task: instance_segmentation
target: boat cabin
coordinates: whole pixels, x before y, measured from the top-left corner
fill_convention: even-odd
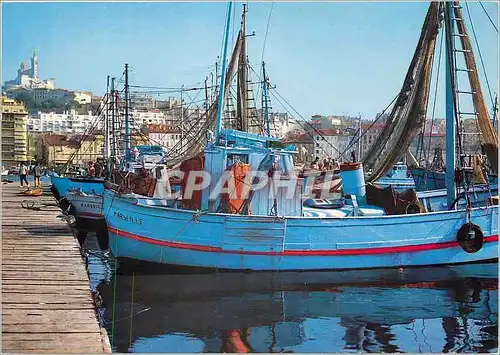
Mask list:
[[[247,211],[255,215],[270,215],[274,214],[292,216],[302,214],[302,195],[304,191],[304,179],[300,179],[293,174],[293,155],[298,153],[294,146],[284,146],[278,139],[252,133],[233,130],[223,129],[218,142],[209,142],[204,152],[204,172],[210,177],[208,186],[203,190],[202,197],[201,209],[213,212],[218,211],[222,201],[224,191],[223,187],[228,184],[229,172],[233,172],[235,187],[238,192],[234,198],[239,201],[240,207],[246,203],[241,193],[245,185],[261,186],[262,182],[258,179],[258,175],[275,176],[274,180],[270,178],[263,187],[248,193]],[[274,186],[273,181],[279,181],[278,186]]]

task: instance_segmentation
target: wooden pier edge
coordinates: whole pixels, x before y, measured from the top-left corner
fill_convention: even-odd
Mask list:
[[[96,308],[90,287],[88,270],[80,247],[47,186],[43,186],[44,192],[39,198],[20,195],[25,188],[20,188],[18,183],[2,184],[2,255],[1,259],[2,273],[1,284],[2,290],[2,353],[111,353],[112,349],[106,330],[100,327]],[[35,208],[24,208],[22,204],[26,206]]]

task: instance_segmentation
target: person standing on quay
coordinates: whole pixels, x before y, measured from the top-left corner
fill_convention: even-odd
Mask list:
[[[26,182],[27,187],[29,187],[29,184],[27,180],[27,176],[28,170],[25,164],[21,162],[19,171],[20,183],[20,187],[23,187],[23,181]]]
[[[40,181],[41,173],[41,169],[38,163],[39,162],[35,162],[35,165],[33,169],[34,181],[34,186],[38,186],[39,187],[41,186]]]

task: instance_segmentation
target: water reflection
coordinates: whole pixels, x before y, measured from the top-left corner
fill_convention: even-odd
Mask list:
[[[114,272],[112,259],[94,248],[90,239],[88,246],[92,283],[102,299],[101,316],[114,345],[114,350],[120,352],[410,352],[475,352],[496,352],[498,347],[498,263],[450,267],[396,270],[289,273],[231,273],[179,275],[123,275]]]

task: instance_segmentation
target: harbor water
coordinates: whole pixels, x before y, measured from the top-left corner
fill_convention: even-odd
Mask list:
[[[84,245],[89,262],[91,286],[99,305],[98,311],[101,323],[107,330],[114,352],[165,352],[169,353],[190,352],[390,352],[432,353],[453,352],[498,352],[498,263],[491,263],[444,267],[405,269],[332,272],[282,273],[160,273],[156,274],[125,272],[118,268],[109,253],[99,250],[95,236],[89,235]]]

